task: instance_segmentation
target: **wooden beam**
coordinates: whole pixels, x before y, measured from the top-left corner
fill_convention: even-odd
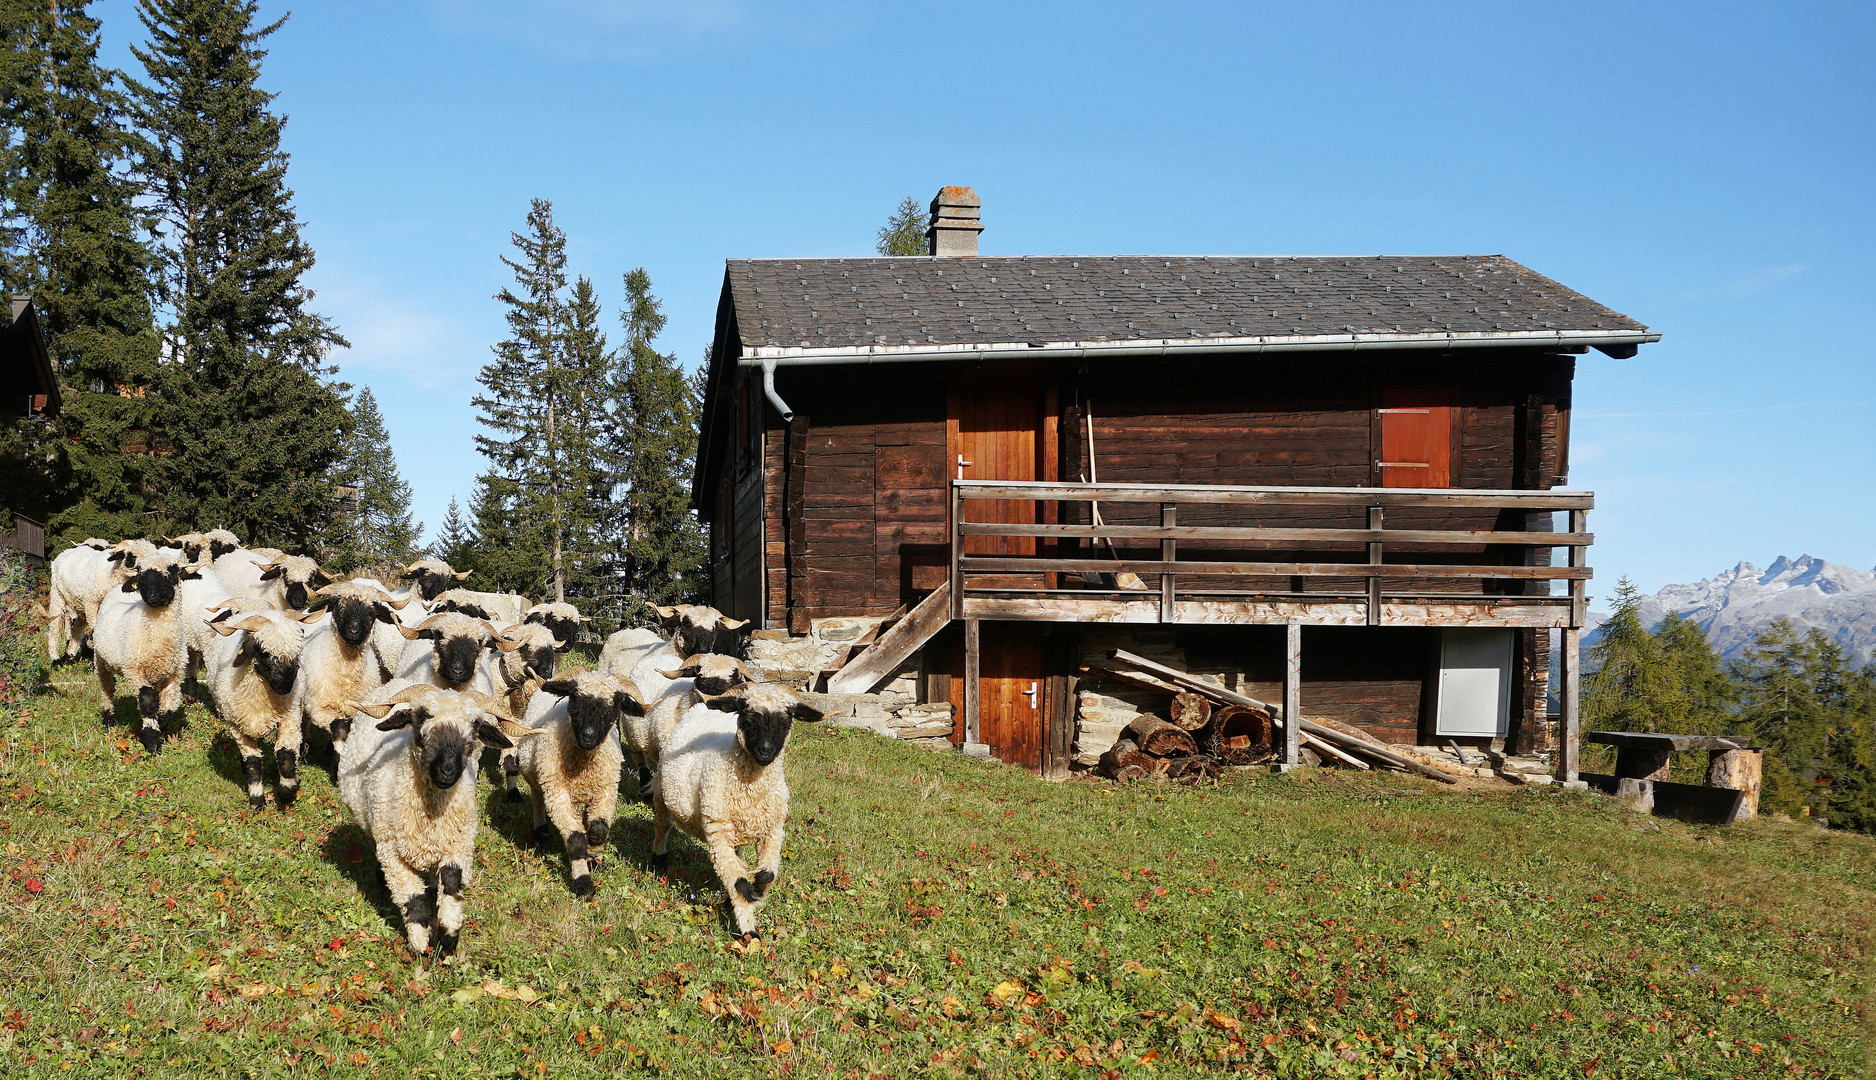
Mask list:
[[[1277,505],[1425,507],[1477,507],[1569,510],[1594,508],[1594,493],[1556,490],[1370,488],[1275,486],[1037,483],[971,480],[958,482],[972,499],[1001,499],[1154,503],[1167,501],[1211,505]]]
[[[962,573],[1116,572],[1128,571],[1141,575],[1180,573],[1214,576],[1282,577],[1286,576],[1359,578],[1373,576],[1392,579],[1409,578],[1539,580],[1586,580],[1594,575],[1588,567],[1423,564],[1394,564],[1376,565],[1354,562],[1275,562],[1120,560],[1017,558],[962,556],[956,562]]]
[[[829,693],[868,693],[908,659],[951,621],[952,603],[948,581],[927,596],[905,617],[880,636],[878,640],[850,660],[827,683]]]
[[[1573,580],[1570,587],[1571,601],[1571,627],[1581,629],[1587,621],[1587,595],[1585,581],[1588,575],[1583,578]],[[1572,569],[1587,570],[1587,550],[1581,547],[1570,547],[1568,551],[1569,565]],[[1583,509],[1572,509],[1569,514],[1570,532],[1582,532],[1587,528],[1586,513]]]
[[[1174,622],[1174,603],[1175,575],[1171,572],[1160,574],[1160,617],[1162,622]],[[1161,530],[1177,527],[1177,504],[1164,502],[1161,506]],[[1171,563],[1176,561],[1177,540],[1169,536],[1161,541],[1161,562]]]
[[[962,602],[963,618],[1013,621],[1148,624],[1161,622],[1158,597],[1129,599],[1100,596],[985,596],[972,592]],[[1181,625],[1263,625],[1299,622],[1308,625],[1366,626],[1367,604],[1357,600],[1230,599],[1214,597],[1187,597],[1176,600],[1173,623]],[[1381,611],[1381,626],[1561,627],[1568,622],[1568,606],[1502,602],[1519,598],[1496,597],[1492,598],[1384,602]]]
[[[1290,623],[1285,626],[1285,659],[1283,689],[1283,714],[1285,721],[1284,762],[1293,765],[1299,763],[1300,737],[1302,733],[1301,712],[1301,624]]]
[[[1559,688],[1561,709],[1557,778],[1565,783],[1579,779],[1580,678],[1580,642],[1581,630],[1575,627],[1566,627],[1563,632],[1561,684]]]
[[[1376,534],[1376,539],[1367,544],[1367,560],[1370,565],[1378,566],[1384,564],[1384,542],[1379,538],[1383,530],[1385,508],[1377,505],[1367,507],[1367,528]],[[1368,604],[1367,621],[1369,626],[1378,626],[1380,621],[1380,609],[1382,601],[1381,578],[1371,573],[1367,579],[1367,598]]]
[[[980,694],[980,622],[974,619],[965,621],[964,694],[964,735],[966,744],[981,744],[979,724]]]
[[[1365,543],[1379,542],[1429,544],[1518,544],[1550,547],[1592,545],[1595,534],[1537,531],[1437,529],[1287,528],[1248,526],[1073,525],[966,522],[959,529],[966,536],[1051,537],[1157,541],[1168,538],[1183,540],[1237,540],[1246,542]]]

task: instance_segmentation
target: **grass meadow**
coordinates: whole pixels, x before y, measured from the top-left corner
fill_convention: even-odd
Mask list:
[[[1773,821],[1721,830],[1635,817],[1596,797],[1543,789],[1455,792],[1402,776],[1326,772],[1240,775],[1203,787],[1038,782],[1015,769],[926,752],[860,732],[798,727],[787,759],[795,803],[781,877],[763,914],[765,946],[738,952],[704,851],[680,837],[667,878],[648,872],[649,809],[623,807],[594,903],[573,899],[560,846],[528,847],[524,805],[506,803],[484,767],[485,813],[461,956],[428,964],[409,955],[368,846],[338,800],[328,757],[314,753],[295,809],[249,812],[231,745],[197,704],[185,736],[151,759],[127,726],[101,728],[86,667],[60,667],[52,690],[0,717],[0,1076],[896,1076],[1665,1077],[1862,1077],[1870,1068],[1869,943],[1876,906],[1876,845],[1866,838]]]

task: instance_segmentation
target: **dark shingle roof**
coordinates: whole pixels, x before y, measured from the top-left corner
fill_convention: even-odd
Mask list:
[[[1452,333],[1549,332],[1646,332],[1646,327],[1501,255],[1471,256],[1273,257],[1205,256],[982,257],[729,260],[726,271],[745,350],[923,347],[955,345]]]

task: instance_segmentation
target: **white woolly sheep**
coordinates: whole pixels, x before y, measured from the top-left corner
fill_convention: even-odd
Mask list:
[[[629,678],[631,672],[644,657],[667,648],[669,643],[652,630],[641,628],[629,628],[620,630],[609,636],[602,649],[598,669],[603,672]],[[673,651],[673,657],[682,655]]]
[[[491,682],[511,713],[518,716],[526,715],[528,704],[540,680],[553,677],[557,664],[557,654],[565,648],[547,627],[536,624],[518,624],[502,630],[502,636],[521,645],[516,650],[485,656],[483,662],[489,666]]]
[[[118,581],[112,571],[129,554],[115,552],[112,542],[97,538],[89,538],[82,543],[67,549],[51,560],[47,608],[47,657],[54,661],[79,653],[85,646],[85,640],[95,626],[98,606],[107,590]]]
[[[379,628],[387,630],[399,653],[406,643],[396,630],[398,610],[413,605],[410,598],[396,599],[387,596],[378,583],[369,579],[353,579],[320,588],[308,610],[326,615],[309,629],[301,655],[302,707],[304,719],[329,735],[336,748],[342,746],[349,732],[353,706],[386,682],[388,664],[378,654]]]
[[[214,561],[213,567],[217,575],[236,597],[247,602],[283,610],[304,608],[313,590],[330,584],[332,580],[311,558],[273,553],[274,549],[237,549]]]
[[[539,624],[549,629],[557,640],[564,645],[572,645],[578,632],[579,624],[591,620],[580,614],[574,605],[563,602],[536,604],[524,612],[521,622],[525,624]]]
[[[673,825],[704,843],[725,890],[743,943],[755,937],[755,916],[778,873],[789,799],[784,772],[785,746],[794,721],[817,722],[823,715],[778,683],[748,684],[693,707],[682,719],[665,748],[653,784],[653,859],[661,870],[667,862],[668,833]],[[735,849],[748,844],[757,844],[754,874]]]
[[[667,667],[667,654],[657,653],[642,661],[635,672],[639,680],[632,685],[656,687],[649,695],[645,714],[625,719],[621,729],[623,740],[639,765],[641,789],[647,800],[650,796],[651,775],[674,728],[691,708],[702,701],[724,693],[754,678],[754,674],[740,659],[714,654],[692,656]]]
[[[447,562],[439,559],[423,559],[412,562],[398,574],[399,580],[409,583],[425,601],[433,601],[444,591],[456,587],[456,583],[470,576],[472,571],[454,571]]]
[[[95,664],[100,686],[102,719],[107,726],[114,718],[116,681],[119,675],[130,682],[136,693],[141,721],[139,737],[147,752],[160,750],[165,731],[173,733],[180,729],[182,683],[188,662],[187,638],[180,620],[204,618],[200,610],[185,612],[175,602],[180,581],[201,576],[203,567],[181,563],[179,553],[159,552],[141,560],[137,569],[116,571],[119,587],[108,591],[100,605],[97,624],[93,635]]]
[[[569,871],[575,893],[585,898],[595,891],[589,871],[599,866],[616,806],[623,752],[613,731],[625,717],[643,714],[645,705],[631,686],[608,674],[583,671],[546,681],[534,697],[524,723],[544,734],[522,742],[516,750],[503,752],[504,762],[513,753],[532,796],[534,840],[539,843],[548,820],[562,833],[569,861]]]
[[[496,703],[483,695],[440,690],[428,685],[398,681],[385,685],[354,713],[354,729],[339,756],[340,797],[372,840],[387,887],[403,915],[408,943],[415,954],[427,953],[434,942],[440,955],[452,954],[459,944],[463,918],[463,896],[473,877],[475,836],[479,821],[476,775],[482,746],[511,749],[514,739],[534,733],[504,716]]]
[[[530,602],[519,594],[487,592],[456,588],[440,593],[431,603],[432,612],[456,612],[487,620],[503,629],[521,622],[523,613],[530,607]]]
[[[685,656],[710,653],[741,657],[746,653],[748,638],[754,627],[752,621],[730,619],[712,606],[701,605],[671,607],[653,606],[662,628],[680,655]]]
[[[298,680],[304,636],[301,620],[321,618],[319,613],[305,615],[268,610],[224,610],[206,622],[217,636],[207,663],[216,709],[239,751],[246,776],[248,801],[255,810],[265,808],[262,778],[262,740],[272,739],[277,772],[276,801],[281,810],[289,808],[299,791],[298,766],[301,744],[301,703]]]
[[[503,652],[511,652],[521,648],[521,643],[508,639],[486,621],[455,613],[431,615],[415,629],[398,625],[398,631],[407,641],[397,664],[396,678],[425,683],[447,689],[471,690],[493,697],[495,692],[491,669],[480,662],[483,648],[496,648]]]

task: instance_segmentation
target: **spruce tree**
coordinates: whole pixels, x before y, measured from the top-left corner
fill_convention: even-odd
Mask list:
[[[458,571],[474,568],[473,556],[479,541],[474,529],[464,517],[454,494],[452,494],[445,517],[439,528],[436,538],[428,549],[429,556],[445,561]]]
[[[1659,731],[1657,709],[1664,673],[1655,639],[1641,623],[1637,611],[1640,595],[1626,576],[1619,581],[1615,597],[1616,609],[1599,630],[1599,639],[1589,652],[1589,663],[1596,670],[1583,681],[1583,712],[1586,725],[1604,729],[1646,732]]]
[[[0,273],[6,292],[32,294],[61,387],[63,412],[53,425],[14,427],[0,450],[0,466],[12,480],[0,501],[47,522],[57,547],[89,536],[140,536],[167,526],[151,514],[145,494],[152,458],[147,452],[157,351],[148,284],[151,256],[142,239],[145,223],[124,168],[134,148],[116,73],[97,65],[99,25],[84,0],[54,4],[24,0],[0,2],[0,109],[6,144],[0,150],[0,202],[5,205]]]
[[[925,209],[913,196],[906,196],[876,235],[876,251],[882,256],[917,256],[929,254],[929,245],[927,237],[928,217]]]
[[[1764,748],[1762,802],[1770,809],[1794,815],[1820,811],[1823,801],[1815,782],[1823,772],[1830,748],[1829,687],[1835,681],[1827,670],[1833,657],[1819,652],[1819,644],[1831,645],[1820,633],[1802,634],[1787,620],[1780,618],[1761,631],[1733,669],[1742,697],[1738,722],[1742,732]]]
[[[414,557],[422,525],[413,522],[410,509],[411,489],[401,478],[386,426],[369,385],[360,389],[351,407],[352,427],[346,441],[346,455],[335,473],[339,484],[356,490],[356,508],[331,530],[341,539],[332,546],[332,563],[338,570],[350,572],[364,568],[385,569],[394,565],[405,565]]]
[[[618,463],[624,504],[615,519],[614,545],[622,555],[617,573],[627,595],[644,602],[667,604],[692,600],[705,592],[705,540],[690,506],[690,484],[695,457],[699,404],[674,355],[661,353],[652,344],[667,322],[660,303],[652,294],[650,276],[639,267],[624,276],[625,303],[620,315],[625,334],[615,380],[616,419],[612,458]]]
[[[610,416],[608,389],[616,359],[601,328],[602,310],[591,281],[582,275],[575,280],[563,316],[565,370],[557,444],[561,451],[559,473],[566,541],[565,577],[568,598],[584,612],[603,605],[611,590],[599,526],[615,496],[616,474],[606,456]]]
[[[258,88],[265,41],[285,20],[257,28],[255,0],[139,0],[138,12],[150,42],[133,50],[146,75],[129,83],[144,138],[143,170],[165,231],[158,287],[169,314],[161,424],[164,508],[180,525],[232,527],[249,542],[311,551],[333,513],[332,468],[340,458],[349,415],[326,355],[344,342],[330,322],[309,309],[312,294],[302,282],[315,257],[303,239],[286,180],[287,156],[279,147],[285,119],[271,111],[274,95]]]

